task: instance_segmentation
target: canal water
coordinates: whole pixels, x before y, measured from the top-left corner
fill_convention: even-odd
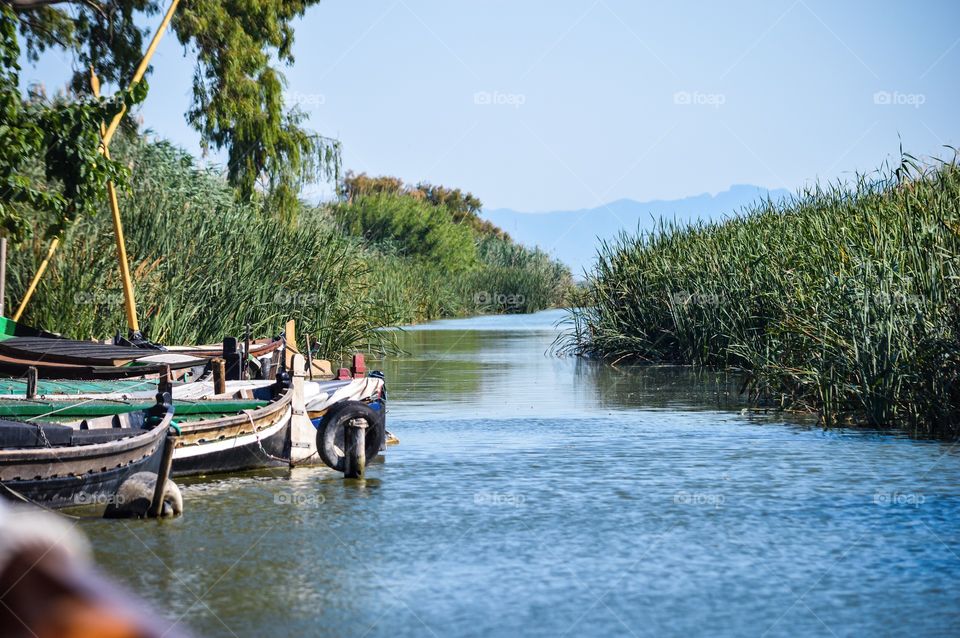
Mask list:
[[[960,446],[873,432],[820,430],[812,421],[751,413],[738,405],[732,380],[675,369],[618,368],[547,355],[563,313],[547,312],[534,315],[445,321],[408,330],[400,337],[408,355],[381,362],[389,382],[389,428],[401,439],[359,484],[320,467],[192,481],[184,487],[185,516],[161,523],[83,520],[102,568],[155,606],[171,622],[205,636],[763,636],[960,635]]]

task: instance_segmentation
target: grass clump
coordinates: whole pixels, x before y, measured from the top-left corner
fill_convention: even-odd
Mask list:
[[[960,166],[956,160],[924,167],[907,155],[897,169],[859,177],[853,185],[815,186],[784,202],[764,202],[724,222],[683,225],[662,222],[655,231],[635,236],[624,235],[600,248],[598,262],[569,317],[570,329],[562,344],[566,350],[602,358],[738,369],[746,375],[744,388],[757,402],[776,403],[786,408],[817,411],[826,425],[852,423],[881,427],[901,427],[921,435],[956,436],[960,427]]]

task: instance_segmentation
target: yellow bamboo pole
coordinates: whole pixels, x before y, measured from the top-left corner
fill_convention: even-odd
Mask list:
[[[113,184],[108,182],[107,188],[113,214],[118,253],[120,261],[128,323],[128,327],[135,332],[139,330],[133,295],[133,289],[126,257],[126,250],[120,220],[115,188]],[[175,12],[180,0],[173,0],[134,74],[129,86],[131,87],[141,81],[158,46]],[[14,322],[18,320],[28,304],[60,243],[60,237],[56,237],[50,241],[46,258],[40,264],[13,317]],[[101,151],[108,155],[109,145],[126,110],[124,106],[104,131],[102,127]]]
[[[30,283],[26,291],[24,296],[14,314],[12,318],[15,322],[19,320],[28,302],[32,296],[42,276],[47,268],[52,257],[56,251],[60,241],[60,237],[55,237],[51,240],[46,256],[39,266],[37,271]]]
[[[117,254],[120,267],[125,306],[125,310],[129,331],[136,333],[140,330],[136,309],[135,294],[130,273],[123,228],[115,185],[110,179],[107,183],[108,195],[115,235]],[[97,98],[100,94],[100,82],[93,68],[91,66],[91,89]],[[110,158],[109,147],[103,143],[100,148],[105,157]],[[101,124],[100,131],[102,138],[105,139],[107,131],[105,125]]]
[[[179,3],[179,0],[172,0],[172,1],[159,27],[153,37],[141,61],[134,74],[129,86],[131,87],[138,83],[142,79],[157,48],[172,18]],[[112,120],[103,137],[103,146],[108,147],[126,110],[124,106],[119,113]]]

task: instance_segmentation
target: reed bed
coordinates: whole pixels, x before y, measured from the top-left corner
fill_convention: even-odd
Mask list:
[[[305,211],[294,224],[282,223],[254,204],[237,204],[232,189],[216,174],[196,168],[190,157],[166,143],[150,144],[138,140],[121,142],[114,153],[130,162],[135,174],[130,191],[122,195],[121,204],[142,329],[150,339],[163,343],[219,342],[226,335],[243,336],[248,323],[254,336],[279,334],[286,319],[297,319],[299,335],[308,333],[319,339],[320,352],[333,358],[355,349],[381,349],[387,345],[378,328],[396,320],[395,310],[372,296],[368,283],[373,274],[361,246],[336,232],[319,211]],[[82,220],[72,228],[22,320],[78,338],[102,338],[127,331],[112,226],[106,210],[102,215]],[[10,299],[17,300],[45,251],[46,242],[38,237],[30,248],[11,251]]]
[[[568,317],[568,330],[560,344],[562,351],[608,359],[680,364],[742,371],[745,391],[755,402],[820,413],[824,425],[846,424],[902,428],[918,435],[957,436],[960,425],[960,168],[956,160],[921,166],[908,155],[897,168],[858,177],[852,185],[814,186],[783,202],[765,201],[722,222],[683,225],[663,221],[653,232],[621,237],[601,247],[596,265]]]
[[[478,240],[478,263],[463,271],[452,273],[427,260],[407,258],[384,245],[368,246],[377,261],[376,272],[372,280],[373,296],[386,302],[394,309],[401,324],[412,324],[443,317],[459,317],[483,314],[510,314],[535,312],[564,304],[572,285],[570,270],[542,252],[493,238]]]
[[[130,187],[120,198],[130,263],[134,276],[141,328],[152,341],[169,344],[218,342],[228,335],[242,336],[249,324],[253,336],[278,335],[287,319],[297,319],[299,336],[312,335],[318,355],[335,359],[353,351],[381,352],[392,349],[394,334],[379,328],[438,318],[506,310],[483,304],[482,286],[496,286],[495,293],[530,295],[520,310],[537,309],[557,303],[539,290],[560,290],[569,273],[554,272],[531,257],[523,264],[507,255],[493,255],[454,275],[441,266],[344,233],[331,208],[304,208],[293,222],[282,222],[259,202],[238,203],[235,193],[218,173],[198,168],[190,156],[167,143],[127,137],[114,142],[114,154],[134,169]],[[127,330],[112,225],[106,207],[99,215],[80,220],[70,230],[22,319],[26,323],[82,339],[104,339]],[[47,241],[42,232],[50,220],[34,218],[35,234],[30,243],[9,250],[8,301],[15,305],[46,252]],[[560,279],[540,283],[532,277],[556,276]]]

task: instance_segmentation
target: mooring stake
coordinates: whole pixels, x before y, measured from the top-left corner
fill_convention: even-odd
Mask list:
[[[226,393],[226,364],[223,358],[214,358],[211,362],[214,384],[214,395],[220,395]]]
[[[158,382],[158,393],[163,394],[169,393],[172,397],[173,391],[173,378],[170,366],[166,365],[160,375]]]
[[[307,361],[308,369],[308,376],[309,380],[313,381],[313,359],[312,354],[311,339],[309,333],[307,333],[306,336]]]
[[[226,366],[226,379],[231,380],[242,380],[242,357],[238,349],[238,340],[234,337],[225,337],[223,343],[223,356]]]
[[[363,478],[365,467],[365,433],[368,426],[365,419],[357,418],[348,420],[344,427],[344,478]]]
[[[34,367],[28,367],[26,375],[26,384],[27,382],[26,391],[27,399],[33,399],[37,396],[38,373],[37,369]]]
[[[165,487],[171,471],[174,449],[176,440],[175,436],[168,434],[165,439],[164,448],[158,473],[152,501],[148,513],[148,517],[153,518],[158,518],[162,516]]]
[[[242,380],[250,380],[250,361],[251,339],[251,326],[248,313],[248,319],[246,324],[246,328],[242,366]]]

